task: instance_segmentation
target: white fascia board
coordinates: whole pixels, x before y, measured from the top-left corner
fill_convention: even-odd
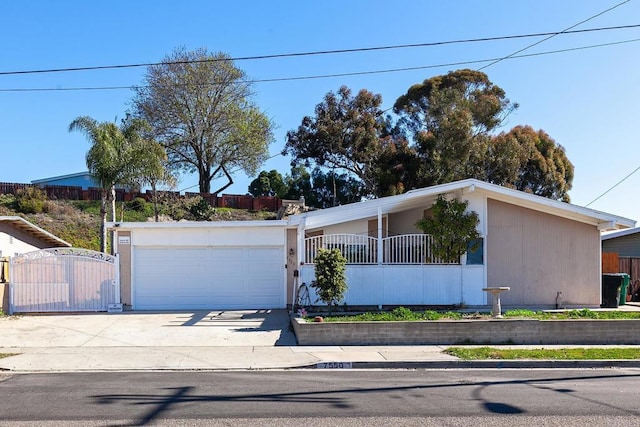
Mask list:
[[[274,227],[285,228],[288,222],[284,220],[264,220],[262,221],[212,221],[164,222],[109,222],[106,224],[108,229],[119,230],[150,229],[170,229],[193,228],[221,228]]]
[[[633,227],[635,228],[631,228],[620,230],[607,232],[602,234],[601,236],[601,240],[607,240],[615,238],[621,237],[638,233],[640,233],[640,227]]]
[[[486,191],[488,196],[497,200],[508,202],[531,209],[574,220],[581,222],[600,226],[618,228],[627,228],[635,226],[636,221],[631,219],[555,200],[492,184],[490,184],[479,181],[476,187]]]
[[[482,191],[490,198],[577,221],[594,225],[600,228],[625,228],[634,227],[636,222],[630,219],[559,201],[488,183],[474,179],[467,179],[454,182],[410,191],[400,195],[365,201],[347,205],[308,212],[303,214],[291,216],[288,223],[289,227],[294,227],[301,223],[302,218],[306,219],[305,229],[317,228],[329,225],[376,216],[380,207],[385,214],[392,212],[418,207],[428,198],[443,194],[459,191],[463,194],[475,191]]]
[[[288,223],[290,227],[296,227],[304,217],[306,221],[305,229],[310,229],[322,227],[329,225],[367,218],[377,217],[379,208],[385,214],[411,209],[424,204],[426,199],[445,193],[449,193],[472,186],[477,180],[466,180],[410,191],[404,194],[359,202],[351,204],[324,209],[291,216]]]

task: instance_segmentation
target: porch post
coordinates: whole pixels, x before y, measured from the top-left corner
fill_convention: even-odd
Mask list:
[[[380,266],[383,262],[383,232],[382,215],[382,211],[381,207],[378,207],[377,218],[377,257],[377,262]]]
[[[296,254],[297,258],[296,269],[299,270],[300,266],[304,259],[306,252],[304,237],[305,234],[306,218],[302,218],[302,219],[297,228],[297,249]]]

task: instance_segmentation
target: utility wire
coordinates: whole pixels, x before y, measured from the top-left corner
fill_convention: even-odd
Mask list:
[[[446,63],[431,65],[390,69],[355,72],[305,76],[300,76],[251,80],[243,80],[234,82],[238,84],[249,83],[264,83],[306,80],[329,78],[391,73],[457,66],[474,64],[497,60],[497,58],[484,59]],[[133,85],[131,86],[107,86],[85,87],[57,88],[6,88],[0,89],[0,92],[43,92],[66,91],[81,91],[142,89],[148,87],[143,85]],[[626,40],[564,49],[527,54],[510,56],[508,59],[517,59],[548,55],[617,45],[638,42],[640,38]],[[174,85],[177,87],[186,85]]]
[[[100,70],[133,68],[173,64],[205,63],[209,62],[232,61],[259,60],[320,55],[350,53],[398,49],[424,47],[430,47],[454,44],[471,43],[526,38],[548,36],[547,38],[513,54],[514,55],[544,41],[561,34],[572,34],[603,31],[638,28],[640,24],[619,26],[603,27],[569,31],[571,27],[560,32],[546,32],[516,35],[490,37],[421,43],[357,48],[290,53],[224,58],[212,58],[201,60],[158,62],[112,65],[46,69],[30,70],[0,71],[0,76],[7,75],[41,74],[45,73],[68,72]],[[496,60],[498,62],[509,57],[504,57]],[[586,22],[586,20],[576,25]]]
[[[584,206],[587,207],[589,206],[598,200],[611,191],[619,185],[625,181],[633,175],[640,170],[640,166],[619,181],[599,196],[586,205]]]
[[[516,51],[511,54],[496,60],[478,69],[480,71],[500,62],[504,60],[514,56],[520,53],[544,42],[558,35],[570,33],[572,29],[606,13],[624,4],[629,2],[631,0],[625,0],[603,11],[565,29],[559,32],[548,35],[549,36],[545,38]]]
[[[199,184],[195,184],[188,187],[182,189],[177,191],[181,193],[185,191],[199,186]],[[275,154],[270,156],[265,159],[265,161],[267,161],[274,158],[282,155],[282,153],[277,153]],[[235,169],[230,171],[229,170],[229,174],[232,174],[241,170],[241,168],[239,167]]]

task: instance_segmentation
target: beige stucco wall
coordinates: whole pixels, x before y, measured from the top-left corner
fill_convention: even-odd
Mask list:
[[[117,237],[118,241],[118,250],[120,266],[120,278],[121,300],[122,304],[131,307],[132,303],[131,280],[132,276],[131,267],[131,231],[118,231]],[[127,237],[129,243],[126,243]]]
[[[563,304],[569,306],[576,305],[597,306],[600,302],[600,234],[595,226],[589,225],[490,199],[488,201],[487,267],[487,286],[510,286],[511,290],[503,294],[502,301],[503,305],[521,306],[534,305],[555,306],[557,292],[562,292]]]
[[[423,218],[424,212],[427,207],[423,207],[401,212],[389,214],[389,223],[388,227],[389,235],[414,234],[419,234],[423,232],[415,227],[416,222]]]
[[[324,235],[333,234],[357,234],[366,235],[368,232],[368,219],[361,219],[363,220],[352,221],[336,224],[328,226],[322,228]]]
[[[4,224],[0,224],[0,256],[9,257],[30,252],[47,247],[45,243],[37,239],[31,235],[21,230],[16,229],[9,225]]]

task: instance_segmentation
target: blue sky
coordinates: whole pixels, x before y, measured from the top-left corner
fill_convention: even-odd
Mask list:
[[[22,1],[0,1],[0,72],[72,67],[157,62],[178,46],[226,52],[233,57],[419,43],[556,31],[561,31],[622,2],[618,0],[559,0],[340,1],[306,2],[295,1],[243,2],[186,1],[182,2],[134,1]],[[483,70],[520,108],[510,116],[504,130],[523,123],[543,130],[563,146],[576,169],[571,201],[584,207],[640,166],[640,145],[637,138],[640,61],[640,42],[502,61]],[[68,124],[79,115],[88,115],[100,121],[123,118],[134,92],[126,90],[19,92],[0,91],[0,145],[2,149],[1,182],[23,182],[86,170],[84,157],[89,145],[80,133],[67,133]],[[533,38],[479,43],[268,60],[240,61],[236,64],[255,80],[429,66],[506,56],[542,38]],[[487,63],[460,66],[445,66],[412,71],[282,82],[255,83],[256,101],[277,126],[270,154],[278,154],[284,146],[286,131],[297,127],[304,115],[309,115],[327,92],[346,85],[354,91],[364,88],[382,95],[386,109],[413,84],[460,67],[478,68]],[[142,83],[145,68],[0,76],[0,89],[130,86]],[[558,36],[524,52],[534,53],[640,39],[640,28]],[[640,220],[639,171],[589,207]],[[632,0],[575,28],[579,29],[640,24],[640,1]],[[261,168],[289,173],[289,159],[277,155]],[[227,193],[245,194],[251,178],[238,173]],[[196,185],[196,176],[182,176],[179,190]],[[211,188],[224,184],[222,179]]]

